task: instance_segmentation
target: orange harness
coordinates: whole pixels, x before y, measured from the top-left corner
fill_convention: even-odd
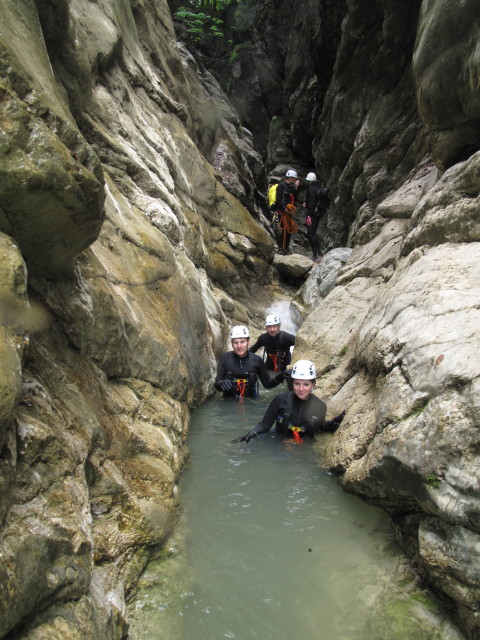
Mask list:
[[[243,378],[243,379],[240,378],[235,380],[237,393],[240,399],[240,401],[243,401],[247,383],[247,379]]]
[[[267,356],[272,360],[274,368],[274,372],[277,372],[281,370],[278,363],[282,361],[286,354],[284,353],[278,353],[274,354],[268,353]]]
[[[302,427],[290,426],[289,429],[291,429],[294,443],[295,442],[302,442],[301,433],[305,431]]]
[[[286,250],[286,242],[287,234],[292,235],[298,231],[298,226],[293,218],[296,208],[293,204],[287,204],[286,208],[281,214],[280,221],[280,225],[283,230],[283,244],[282,248]]]

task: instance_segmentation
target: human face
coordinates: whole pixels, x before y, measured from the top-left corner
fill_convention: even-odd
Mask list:
[[[249,338],[233,338],[232,341],[232,347],[234,352],[240,357],[242,357],[246,355],[248,351]]]
[[[275,337],[279,333],[280,329],[280,325],[278,324],[274,325],[271,325],[266,327],[266,329],[268,333],[271,337]]]
[[[306,400],[311,394],[313,390],[314,386],[314,380],[309,380],[293,379],[293,390],[297,397],[301,400]]]

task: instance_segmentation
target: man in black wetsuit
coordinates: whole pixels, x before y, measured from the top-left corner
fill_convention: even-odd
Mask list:
[[[242,436],[233,440],[234,443],[243,442],[248,442],[254,437],[271,429],[272,425],[276,422],[276,433],[300,441],[304,435],[314,436],[317,432],[326,431],[332,432],[337,429],[344,417],[345,411],[331,420],[326,421],[326,404],[312,393],[315,385],[316,371],[314,363],[307,360],[299,360],[293,367],[291,375],[293,383],[293,391],[282,392],[275,397],[269,405],[261,421],[253,430]]]
[[[306,209],[306,215],[307,235],[312,251],[313,257],[313,261],[317,263],[321,261],[322,257],[320,251],[319,243],[316,234],[320,219],[324,213],[328,210],[329,202],[329,198],[327,189],[322,187],[318,184],[316,174],[311,171],[306,177],[308,184],[306,195],[306,201],[304,205]]]
[[[264,347],[264,358],[268,369],[275,372],[284,370],[291,361],[290,347],[295,345],[295,335],[280,330],[281,320],[279,316],[275,314],[270,314],[265,319],[266,332],[261,335],[250,349],[251,352],[257,352],[260,347]]]
[[[266,389],[274,388],[284,380],[284,372],[277,373],[274,378],[271,378],[266,366],[261,357],[249,351],[249,331],[247,327],[242,325],[233,327],[230,334],[232,346],[232,351],[225,352],[220,356],[217,366],[217,374],[215,382],[215,388],[223,393],[224,397],[244,399],[244,397],[253,398],[258,397],[257,382],[258,378]]]

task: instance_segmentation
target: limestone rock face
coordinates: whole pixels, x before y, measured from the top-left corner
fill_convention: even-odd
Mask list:
[[[306,281],[300,288],[292,303],[300,317],[306,317],[311,310],[324,298],[326,297],[335,286],[339,270],[347,261],[352,252],[351,248],[338,248],[330,251],[324,256],[320,264],[311,271]]]
[[[479,153],[451,168],[420,200],[409,221],[392,219],[372,241],[355,248],[337,276],[336,286],[305,319],[297,337],[296,357],[312,356],[320,372],[319,388],[333,415],[346,408],[348,412],[338,432],[321,446],[322,461],[340,474],[344,487],[389,511],[397,520],[410,549],[433,584],[457,603],[458,614],[472,638],[479,624],[477,608],[478,574],[474,567],[480,532],[480,461],[478,455],[479,367],[475,354],[480,346],[477,328],[480,322],[479,249],[477,238],[478,183],[471,196],[459,184],[468,185],[480,159]],[[446,209],[455,212],[449,219]]]
[[[476,80],[480,70],[480,60],[478,54],[478,41],[480,33],[480,8],[476,3],[469,0],[463,0],[459,2],[422,3],[419,18],[413,58],[413,70],[419,113],[429,130],[434,158],[440,166],[448,166],[465,157],[465,152],[477,147],[480,140],[480,127],[478,119],[480,100]]]
[[[2,523],[0,534],[0,635],[28,639],[125,638],[124,598],[148,560],[148,548],[161,546],[176,523],[178,504],[176,481],[183,464],[190,407],[203,401],[211,392],[217,355],[225,349],[229,323],[248,322],[257,311],[252,301],[257,286],[270,286],[273,240],[258,222],[254,173],[261,176],[263,169],[248,133],[209,73],[175,40],[167,0],[161,2],[25,0],[1,4],[0,171],[0,512]]]

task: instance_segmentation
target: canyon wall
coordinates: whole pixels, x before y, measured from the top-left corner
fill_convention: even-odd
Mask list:
[[[148,560],[148,548],[162,544],[175,525],[177,506],[176,480],[183,463],[190,408],[202,402],[212,390],[216,358],[225,347],[229,324],[250,323],[256,310],[255,289],[272,281],[268,262],[274,252],[272,237],[258,224],[253,171],[263,172],[262,162],[214,78],[176,41],[166,1],[8,0],[0,7],[0,235],[1,351],[0,392],[0,554],[0,638],[125,638],[124,597]]]
[[[330,191],[332,204],[320,230],[323,250],[338,246],[314,272],[293,302],[302,321],[294,357],[314,358],[319,372],[318,389],[332,413],[348,410],[339,432],[318,444],[321,463],[334,470],[345,488],[392,513],[400,538],[428,582],[451,599],[469,638],[479,638],[479,391],[478,387],[480,124],[478,97],[480,11],[473,0],[430,2],[379,0],[369,3],[307,0],[250,2],[228,7],[226,37],[203,59],[177,42],[166,0],[5,0],[0,7],[0,278],[1,308],[0,343],[0,476],[1,550],[0,637],[22,640],[126,637],[124,598],[148,560],[148,549],[163,543],[174,525],[177,505],[176,479],[183,462],[189,410],[210,394],[216,356],[224,348],[229,324],[258,322],[274,282],[271,264],[274,246],[261,203],[267,175],[294,165],[303,175],[313,168]]]

